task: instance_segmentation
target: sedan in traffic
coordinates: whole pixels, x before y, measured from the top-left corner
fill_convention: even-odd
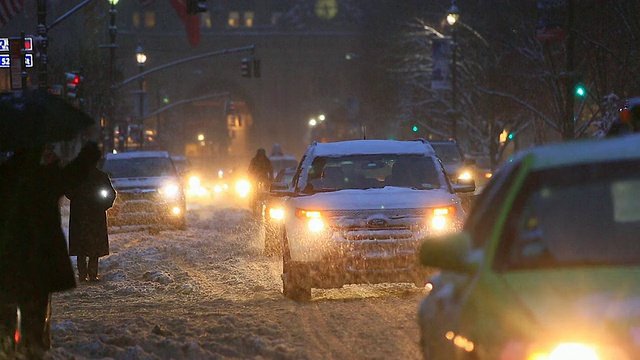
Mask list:
[[[640,137],[633,135],[613,140],[588,140],[553,144],[519,153],[498,170],[479,197],[461,232],[428,239],[421,246],[419,255],[423,265],[442,270],[427,283],[429,293],[419,307],[420,342],[424,359],[558,360],[562,359],[627,360],[640,359]]]

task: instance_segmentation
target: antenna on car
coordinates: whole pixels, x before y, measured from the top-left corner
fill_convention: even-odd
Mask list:
[[[363,125],[362,125],[361,129],[362,127],[363,140],[366,140],[366,127],[367,126]]]

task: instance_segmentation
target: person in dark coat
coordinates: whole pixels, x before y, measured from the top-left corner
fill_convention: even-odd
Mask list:
[[[262,210],[260,201],[264,196],[264,192],[268,190],[269,185],[273,179],[273,167],[270,160],[266,155],[265,149],[261,148],[257,150],[257,151],[255,156],[251,159],[249,166],[248,171],[253,188],[251,203],[251,205],[254,216],[260,215]]]
[[[113,206],[116,194],[109,178],[108,174],[98,169],[97,160],[87,177],[77,188],[65,193],[70,202],[69,237],[69,255],[77,257],[78,280],[82,282],[87,281],[98,281],[98,267],[99,257],[109,255],[109,246],[107,228],[106,211]]]
[[[6,355],[7,343],[25,353],[20,358],[39,359],[51,344],[50,329],[51,293],[71,289],[76,286],[74,274],[61,224],[60,199],[69,188],[77,186],[87,175],[101,154],[96,143],[87,143],[74,160],[63,167],[58,159],[43,157],[45,146],[18,151],[0,166],[0,358]],[[20,328],[16,325],[16,309],[20,310],[21,317]]]

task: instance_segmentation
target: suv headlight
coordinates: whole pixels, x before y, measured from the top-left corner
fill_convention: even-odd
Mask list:
[[[445,231],[453,228],[453,225],[456,208],[453,206],[446,206],[442,207],[431,208],[429,221],[431,230],[439,232]]]
[[[174,199],[178,197],[180,191],[180,187],[176,184],[175,183],[165,184],[162,188],[159,189],[160,194],[161,194],[165,197],[170,199]]]
[[[325,226],[325,224],[322,218],[322,215],[320,211],[312,211],[300,209],[296,209],[296,217],[306,222],[308,229],[312,232],[319,232],[323,230]]]
[[[277,207],[270,207],[268,210],[269,218],[273,220],[280,221],[284,219],[284,217],[285,213],[283,208],[279,206],[275,206]]]

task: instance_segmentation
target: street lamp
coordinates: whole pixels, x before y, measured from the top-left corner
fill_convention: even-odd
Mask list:
[[[144,77],[140,75],[139,80],[139,132],[140,130],[139,139],[139,148],[142,149],[144,142],[144,138],[145,134],[144,129]],[[144,65],[147,59],[147,57],[142,47],[141,42],[136,49],[136,59],[141,75],[144,71]]]
[[[110,43],[107,45],[100,45],[100,47],[105,47],[109,48],[109,73],[108,71],[110,85],[113,85],[115,81],[115,63],[116,49],[118,46],[116,42],[117,29],[116,24],[116,16],[117,12],[116,7],[118,0],[108,0],[109,5],[110,3],[109,14],[110,18],[108,31],[110,38]],[[110,92],[109,96],[110,102],[108,109],[108,113],[105,120],[103,128],[104,132],[103,136],[105,141],[103,144],[103,151],[113,151],[115,143],[114,140],[114,107],[113,102],[115,102],[114,96],[116,92],[110,87]]]
[[[451,100],[452,132],[452,138],[457,139],[457,123],[458,117],[457,94],[457,26],[459,18],[459,10],[456,4],[456,0],[452,0],[446,19],[448,24],[452,27],[451,65],[451,87],[452,91]]]

